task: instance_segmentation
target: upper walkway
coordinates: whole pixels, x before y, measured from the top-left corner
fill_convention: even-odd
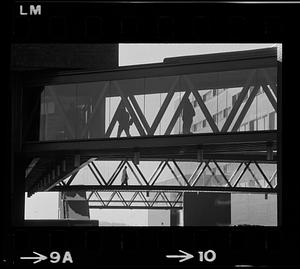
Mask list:
[[[24,81],[23,90],[24,98],[30,98],[35,94],[34,105],[24,108],[23,140],[21,151],[27,159],[26,188],[30,195],[36,191],[51,190],[61,181],[95,160],[139,161],[204,161],[273,163],[277,163],[277,114],[278,116],[277,98],[280,94],[278,84],[278,74],[276,48],[241,52],[223,53],[201,56],[166,59],[164,63],[126,67],[121,67],[114,70],[78,71],[28,75]]]

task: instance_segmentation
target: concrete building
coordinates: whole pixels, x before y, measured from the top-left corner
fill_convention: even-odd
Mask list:
[[[239,194],[231,193],[231,225],[238,225],[242,224],[276,226],[277,224],[277,195],[251,194]],[[277,115],[262,87],[260,87],[249,109],[237,131],[240,132],[246,131],[273,130],[277,129]],[[219,89],[201,90],[199,93],[220,131],[228,117],[232,108],[237,100],[242,89],[240,88]],[[191,129],[191,133],[208,133],[212,131],[194,96],[190,96],[189,101],[193,105],[195,112]],[[242,187],[258,187],[259,185],[266,186],[267,183],[258,170],[252,168],[252,170],[247,171],[238,184]],[[221,173],[216,166],[211,165],[212,171],[205,170],[196,185],[218,185],[217,179],[224,184],[226,184],[222,178]],[[238,166],[238,163],[223,162],[218,164],[227,179],[234,173]],[[266,175],[273,176],[273,185],[277,185],[276,164],[260,164],[261,167]],[[191,162],[181,162],[180,167],[188,179],[196,168],[198,164]],[[176,126],[176,132],[182,133],[182,128],[183,122],[182,117],[178,119]],[[243,102],[243,106],[248,99],[253,89],[252,86]],[[185,205],[184,210],[189,210]],[[217,175],[214,178],[213,174]]]

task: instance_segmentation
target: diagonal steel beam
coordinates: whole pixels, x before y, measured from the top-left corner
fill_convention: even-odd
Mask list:
[[[210,160],[206,161],[204,166],[199,174],[193,183],[192,186],[195,186],[198,181],[201,177],[207,166],[209,162],[209,161]]]
[[[277,97],[277,91],[276,82],[272,81],[271,77],[270,79],[271,76],[270,76],[268,71],[264,69],[263,68],[262,72],[266,80],[266,82],[270,87],[276,97]]]
[[[107,186],[107,183],[100,171],[97,167],[93,161],[91,164],[97,173],[97,174],[103,181],[105,186],[106,184]]]
[[[70,178],[67,182],[66,185],[68,186],[72,183],[79,171],[80,170],[76,171],[72,174]]]
[[[187,90],[184,94],[181,100],[181,101],[178,106],[166,130],[164,135],[170,135],[178,118],[179,118],[181,112],[184,106],[185,100],[188,99],[189,96],[191,92],[190,90]]]
[[[126,163],[132,172],[135,178],[136,178],[140,185],[144,185],[142,183],[135,172],[131,166],[129,162],[126,161]]]
[[[270,179],[270,184],[272,184],[272,183],[275,178],[276,174],[277,176],[277,171],[276,169]],[[273,187],[276,187],[276,183],[275,186]],[[272,186],[273,186],[274,185],[272,185]]]
[[[243,162],[241,162],[235,171],[234,171],[229,180],[229,182],[230,184],[237,173],[240,169],[243,164]]]
[[[277,112],[277,102],[270,91],[270,90],[264,83],[263,87],[264,91],[265,92],[267,96],[275,111]]]
[[[244,170],[242,172],[239,176],[233,187],[236,187],[240,180],[241,179],[248,168],[251,162],[250,160],[245,166]]]
[[[112,82],[114,83],[120,94],[122,100],[125,106],[128,110],[128,111],[132,118],[135,124],[135,125],[139,132],[141,136],[146,136],[146,134],[135,112],[127,98],[127,95],[124,95],[124,94],[119,85],[116,81]]]
[[[107,206],[108,206],[116,194],[116,191],[113,191],[106,205]]]
[[[167,94],[167,95],[159,111],[152,124],[151,128],[150,135],[154,135],[155,132],[164,114],[172,99],[174,95],[175,91],[175,86],[178,82],[179,81],[179,77],[176,77],[175,81],[174,82],[171,86],[170,92],[169,90]]]
[[[150,127],[143,113],[140,108],[140,107],[137,102],[134,96],[132,95],[128,95],[129,98],[136,112],[139,117],[140,120],[144,127],[144,130],[145,128],[147,134],[149,135],[151,131],[150,132]]]
[[[190,184],[181,170],[176,162],[174,160],[172,161],[178,170],[180,174],[185,182],[187,186],[190,186]]]
[[[163,193],[162,191],[161,195],[165,201],[166,203],[170,205],[171,208],[172,206],[172,205],[170,201],[167,197],[164,191]]]
[[[125,163],[124,159],[123,161],[121,161],[111,177],[108,181],[107,185],[112,185],[112,183],[113,183],[115,179],[118,175],[125,164]]]
[[[96,191],[91,191],[89,195],[88,196],[87,200],[89,201],[91,197],[95,192]]]
[[[128,205],[124,198],[118,190],[117,194],[118,196],[125,206],[129,206]]]
[[[99,192],[96,191],[95,194],[100,201],[104,206],[106,206],[105,202],[104,202],[99,193]]]
[[[238,111],[242,104],[251,85],[253,81],[254,76],[256,73],[255,69],[250,75],[248,79],[240,93],[238,98],[231,111],[221,130],[221,132],[227,132]]]
[[[260,86],[256,85],[251,92],[251,93],[243,108],[234,125],[232,129],[232,132],[236,132],[240,126],[246,115],[250,107],[254,100],[259,89],[259,87]]]
[[[185,80],[188,84],[198,104],[203,113],[211,128],[214,133],[219,132],[218,126],[215,123],[211,115],[198,91],[196,90],[191,80],[184,75],[184,78]]]
[[[273,189],[273,187],[269,181],[265,174],[259,165],[255,160],[254,162],[255,164],[265,180],[269,186],[269,187]]]
[[[157,180],[164,169],[167,163],[167,161],[164,161],[164,163],[161,167],[157,174],[151,184],[149,180],[149,183],[152,187],[153,186]]]
[[[95,173],[90,164],[88,164],[88,166],[90,170],[93,174],[95,178],[99,184],[99,185],[103,185],[102,184],[99,178],[98,179],[98,175]]]
[[[174,95],[175,91],[176,90],[169,91],[160,109],[151,126],[150,133],[150,135],[154,135],[157,128],[163,117],[165,112],[166,112],[167,108],[169,105]]]
[[[25,173],[25,177],[26,179],[32,170],[40,160],[42,158],[33,158],[32,160],[26,169]]]
[[[179,192],[177,195],[177,196],[173,204],[173,207],[177,206],[176,205],[179,201],[179,200],[182,196],[183,192]]]
[[[208,122],[213,132],[215,133],[219,132],[218,126],[216,124],[213,119],[202,98],[198,92],[197,90],[193,89],[192,92],[196,99],[205,117],[205,118]]]
[[[78,171],[87,165],[91,162],[95,160],[97,158],[91,158],[81,164],[77,167],[73,169],[70,172],[66,171],[65,172],[65,173],[51,180],[50,179],[50,183],[48,182],[47,186],[41,191],[48,191],[53,188],[60,182],[67,178],[71,175],[77,171]]]
[[[161,168],[161,167],[164,163],[166,161],[161,161],[150,177],[148,183],[149,181],[148,186],[154,178],[155,178],[156,174]]]
[[[222,169],[221,169],[216,161],[214,161],[214,163],[220,172],[226,182],[229,187],[231,187],[230,181],[228,180],[226,176],[223,172]]]
[[[212,175],[210,177],[208,181],[210,181],[210,180],[213,176],[217,182],[221,187],[222,185],[220,181],[217,177],[213,170],[211,168],[208,162],[207,166],[209,169]]]
[[[151,204],[151,207],[153,207],[153,206],[157,200],[160,195],[160,192],[157,192],[154,197]]]
[[[251,168],[250,167],[249,165],[248,170],[251,174],[257,184],[261,189],[262,187],[262,186],[259,181],[256,177]]]
[[[189,180],[188,179],[190,185],[192,185],[192,180],[193,182],[194,178],[198,172],[201,167],[203,163],[204,162],[199,162],[198,166],[196,168],[193,173],[190,177]]]
[[[132,197],[129,202],[129,206],[133,203],[138,194],[138,192],[135,192],[133,196]]]
[[[110,137],[111,133],[112,132],[115,125],[119,116],[121,109],[121,105],[122,101],[121,100],[116,110],[112,119],[108,128],[107,129],[106,134],[105,132],[105,137],[108,137],[106,138]]]
[[[145,177],[139,168],[138,165],[133,162],[133,164],[138,172],[142,178],[146,185],[150,185],[149,184],[146,179]]]
[[[144,202],[146,206],[150,206],[150,205],[148,201],[145,197],[142,192],[139,192],[139,195]]]
[[[182,186],[182,184],[177,176],[167,161],[167,165],[169,169],[178,183],[179,183],[180,186]]]

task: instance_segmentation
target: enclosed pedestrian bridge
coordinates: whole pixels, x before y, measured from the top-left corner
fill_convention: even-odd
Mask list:
[[[278,72],[276,48],[165,59],[164,63],[123,67],[112,70],[105,70],[58,72],[44,72],[26,77],[22,95],[24,104],[22,108],[23,122],[22,130],[23,136],[21,151],[26,157],[26,190],[29,196],[39,191],[86,191],[95,196],[100,202],[99,208],[114,207],[114,196],[126,208],[142,203],[142,209],[157,204],[158,208],[180,206],[183,192],[194,191],[249,192],[278,193],[279,189],[277,182],[277,146],[280,112],[278,112],[277,99],[280,94],[280,79]],[[122,186],[120,177],[125,166],[128,166],[129,186]],[[123,198],[125,192],[132,192],[131,199]],[[100,195],[104,193],[112,193],[105,201]],[[79,177],[83,170],[90,175]]]

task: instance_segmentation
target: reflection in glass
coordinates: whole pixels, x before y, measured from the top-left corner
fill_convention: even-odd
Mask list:
[[[277,126],[276,87],[276,68],[267,68],[263,69],[251,69],[172,76],[144,78],[61,85],[45,86],[41,96],[40,119],[40,140],[58,140],[145,136],[162,135],[225,132],[271,130],[276,130]]]

